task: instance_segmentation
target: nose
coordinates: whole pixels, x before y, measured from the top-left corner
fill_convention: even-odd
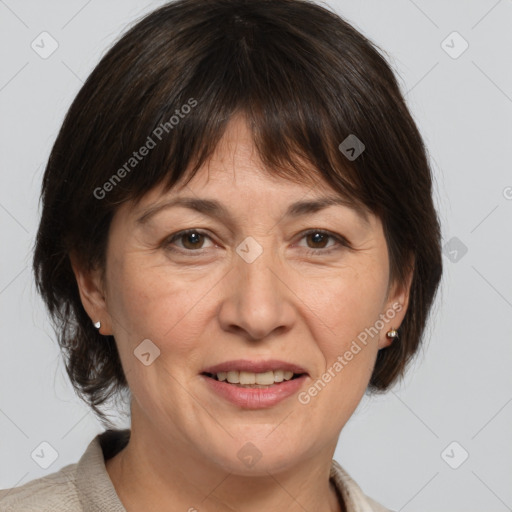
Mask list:
[[[233,263],[234,267],[228,274],[224,283],[224,298],[218,312],[219,321],[222,329],[228,332],[242,334],[248,339],[252,341],[264,339],[274,334],[282,334],[291,329],[296,317],[296,313],[293,303],[294,294],[275,261],[271,257],[270,251],[266,250],[254,261],[250,263],[237,255]]]

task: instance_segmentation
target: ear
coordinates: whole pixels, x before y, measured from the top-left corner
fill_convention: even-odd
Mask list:
[[[70,255],[71,265],[78,285],[81,301],[83,306],[91,320],[92,323],[100,322],[101,324],[99,331],[102,335],[112,335],[112,323],[111,318],[108,312],[105,289],[100,269],[86,269],[77,256],[73,254],[74,255]]]
[[[384,326],[380,333],[378,348],[381,349],[389,346],[393,343],[394,339],[387,336],[387,332],[393,329],[397,330],[402,323],[408,308],[412,281],[414,273],[414,264],[412,264],[408,273],[405,284],[394,283],[390,288],[387,299],[385,304],[385,308],[382,312],[381,319],[384,319]]]

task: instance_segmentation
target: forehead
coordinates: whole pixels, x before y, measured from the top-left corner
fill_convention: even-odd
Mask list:
[[[244,188],[249,189],[260,185],[270,192],[278,189],[284,200],[286,195],[290,197],[307,194],[318,194],[341,195],[332,188],[318,170],[299,155],[294,155],[295,166],[292,170],[289,164],[282,167],[288,167],[288,172],[274,168],[269,168],[261,159],[254,140],[254,136],[244,115],[236,115],[230,120],[222,137],[212,154],[203,164],[189,182],[186,171],[182,178],[186,185],[177,185],[172,189],[178,194],[189,188],[200,189],[209,189],[220,188],[217,192],[226,195],[242,192]]]
[[[304,172],[293,172],[283,173],[274,168],[268,168],[261,159],[254,140],[254,135],[246,118],[242,113],[232,117],[215,149],[210,157],[202,166],[193,179],[196,185],[205,184],[212,174],[215,180],[235,180],[243,175],[257,181],[274,182],[276,187],[285,185],[289,188],[299,190],[313,187],[325,190],[329,188],[318,170],[308,164],[304,158],[294,154],[295,163],[299,166],[304,168]],[[297,184],[297,187],[292,187],[291,184]]]
[[[219,167],[213,163],[206,173],[206,168],[201,168],[187,186],[171,191],[154,190],[146,195],[132,214],[139,225],[146,223],[162,212],[179,209],[201,214],[231,224],[236,218],[269,214],[288,219],[298,218],[313,214],[332,207],[343,208],[343,215],[352,217],[366,227],[370,227],[373,215],[368,211],[325,185],[311,186],[293,182],[281,177],[271,177],[261,172],[258,166],[247,165],[245,169],[235,165],[230,168]]]
[[[297,156],[297,167],[293,173],[284,175],[268,168],[262,161],[254,142],[254,137],[244,116],[235,116],[230,120],[222,137],[211,156],[203,164],[189,181],[187,171],[182,177],[179,183],[169,190],[162,184],[145,194],[130,213],[137,217],[137,222],[144,222],[161,210],[179,206],[222,219],[228,219],[238,212],[240,205],[247,210],[252,207],[265,205],[266,209],[279,210],[281,216],[295,217],[309,213],[314,213],[330,206],[340,206],[352,209],[362,222],[369,225],[371,214],[368,209],[331,187],[317,169],[303,159]]]

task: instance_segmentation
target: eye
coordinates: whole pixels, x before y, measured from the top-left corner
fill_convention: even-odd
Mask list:
[[[213,244],[209,246],[205,246],[205,241],[208,240],[212,241],[211,237],[204,231],[197,229],[188,229],[176,233],[172,235],[163,242],[163,246],[168,250],[190,254],[194,252],[201,254],[202,250],[213,246]],[[349,242],[343,237],[327,231],[319,229],[312,229],[302,233],[301,240],[305,239],[307,244],[306,251],[311,254],[326,254],[344,247],[350,247]],[[328,245],[330,240],[332,243]]]
[[[176,245],[175,242],[179,241],[182,245],[177,245],[178,250],[185,252],[194,252],[205,248],[204,243],[205,239],[212,239],[204,232],[197,229],[189,229],[176,233],[164,241],[165,247],[172,251],[177,250],[171,246]]]
[[[343,247],[350,247],[348,241],[343,237],[339,235],[336,235],[327,231],[318,229],[313,229],[303,233],[301,240],[305,238],[307,243],[309,242],[314,246],[312,247],[308,246],[308,252],[313,254],[328,253]],[[328,246],[329,239],[331,239],[334,243]]]

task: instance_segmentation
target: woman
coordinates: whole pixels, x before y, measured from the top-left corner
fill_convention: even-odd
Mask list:
[[[301,0],[178,0],[156,10],[128,31],[102,59],[73,102],[49,157],[42,188],[43,211],[34,254],[35,280],[54,320],[72,384],[108,429],[91,441],[80,461],[46,477],[0,493],[1,510],[215,511],[236,510],[380,511],[388,510],[367,496],[332,457],[341,431],[366,391],[384,391],[401,376],[419,346],[441,275],[440,228],[432,200],[431,173],[422,139],[405,105],[391,69],[373,45],[340,17],[316,4]],[[115,430],[98,406],[125,389],[131,396],[131,430]]]

